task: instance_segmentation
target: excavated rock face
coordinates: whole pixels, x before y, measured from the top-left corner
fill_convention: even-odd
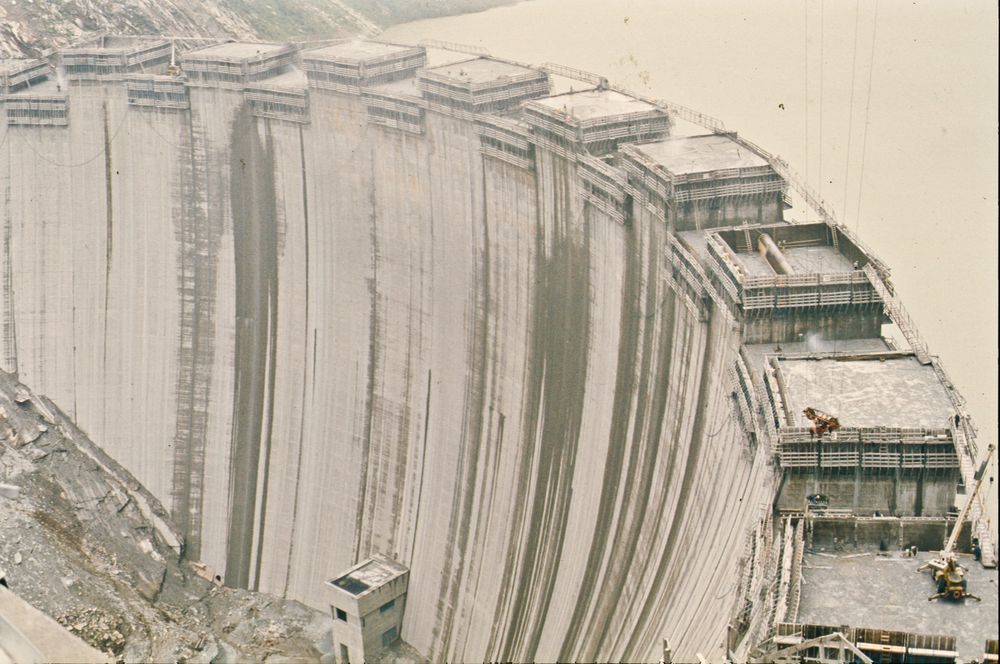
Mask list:
[[[122,661],[261,661],[271,657],[302,661],[316,661],[323,655],[317,647],[329,627],[329,616],[297,603],[257,593],[222,588],[200,577],[183,557],[183,544],[159,503],[130,475],[96,447],[47,400],[34,394],[0,371],[0,483],[11,489],[0,496],[0,562],[10,589],[98,649]]]
[[[70,45],[82,39],[99,34],[134,35],[182,35],[189,37],[284,40],[289,39],[325,39],[347,36],[375,34],[385,25],[435,16],[481,10],[506,3],[510,0],[438,0],[434,2],[369,0],[329,0],[322,2],[307,0],[283,0],[279,3],[262,0],[62,0],[11,0],[0,4],[0,57],[36,57],[49,49]]]

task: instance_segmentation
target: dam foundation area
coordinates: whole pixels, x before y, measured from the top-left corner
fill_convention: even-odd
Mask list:
[[[534,66],[457,47],[338,41],[307,45],[106,37],[41,59],[0,63],[0,182],[4,196],[0,368],[48,398],[162,505],[181,538],[179,555],[229,587],[269,593],[331,613],[334,658],[358,662],[398,643],[427,661],[692,661],[959,662],[996,653],[996,536],[979,489],[985,447],[959,393],[896,297],[887,265],[820,207],[811,221],[786,220],[793,183],[783,161],[733,132],[684,129],[704,116],[609,85],[607,79],[555,65]],[[926,601],[936,584],[917,568],[943,549],[963,566],[973,599]]]

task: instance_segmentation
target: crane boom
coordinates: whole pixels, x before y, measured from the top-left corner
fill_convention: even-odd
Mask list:
[[[942,558],[946,558],[953,552],[965,520],[968,516],[982,486],[984,478],[986,474],[987,466],[996,447],[991,444],[988,448],[987,453],[980,466],[974,475],[976,482],[972,491],[959,514],[957,521],[945,546],[941,553]]]

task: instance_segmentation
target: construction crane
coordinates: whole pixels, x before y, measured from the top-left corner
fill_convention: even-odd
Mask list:
[[[811,407],[808,407],[803,410],[803,414],[814,424],[811,428],[811,434],[820,437],[827,431],[834,431],[840,428],[839,420],[835,417]]]
[[[972,491],[961,510],[954,527],[939,556],[920,566],[917,571],[931,570],[938,591],[927,599],[929,601],[944,598],[959,600],[969,597],[981,602],[981,598],[968,592],[967,588],[966,569],[959,564],[955,548],[964,523],[981,489],[995,446],[991,444],[988,448],[987,453],[974,477],[976,481]]]

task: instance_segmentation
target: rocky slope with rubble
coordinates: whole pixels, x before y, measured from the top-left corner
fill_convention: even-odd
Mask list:
[[[34,394],[7,374],[0,371],[0,565],[10,589],[97,648],[121,661],[318,661],[328,648],[329,617],[295,602],[257,593],[222,588],[198,575],[198,568],[185,560],[183,543],[161,505],[136,480],[92,443],[46,399]]]
[[[428,17],[482,10],[511,0],[309,0],[138,0],[0,0],[0,57],[36,57],[51,49],[69,45],[99,34],[135,35],[150,34],[171,36],[274,40],[319,39],[361,35],[372,36],[383,26]]]

